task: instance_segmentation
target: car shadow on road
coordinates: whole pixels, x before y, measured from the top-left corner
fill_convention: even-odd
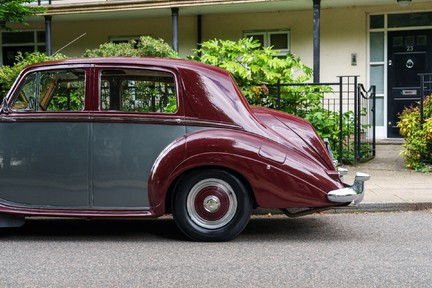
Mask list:
[[[17,241],[21,240],[26,241],[30,239],[35,240],[78,241],[159,241],[160,239],[187,240],[182,234],[171,217],[166,217],[159,219],[131,219],[125,220],[109,219],[93,219],[59,218],[33,218],[27,219],[24,226],[17,228],[2,228],[0,235],[0,241],[5,240],[12,240]]]
[[[263,216],[257,217],[253,217],[246,228],[239,237],[240,241],[244,239],[248,241],[303,241],[334,241],[349,240],[354,238],[358,239],[360,235],[346,223],[345,224],[338,222],[332,221],[324,214],[317,214],[294,218],[289,218],[283,215],[278,215],[269,217]]]
[[[71,218],[29,218],[23,227],[15,228],[1,228],[0,233],[0,241],[47,241],[51,240],[56,241],[157,241],[165,240],[182,241],[190,241],[180,231],[171,217],[167,216],[159,219],[108,220],[94,219],[90,220]],[[264,216],[253,216],[245,229],[234,241],[294,241],[298,240],[307,241],[326,240],[330,241],[355,238],[359,236],[346,225],[330,221],[325,215],[314,215],[297,218],[289,218],[279,215],[270,217]]]

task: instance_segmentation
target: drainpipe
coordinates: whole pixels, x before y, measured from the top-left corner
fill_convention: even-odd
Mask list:
[[[46,52],[49,57],[52,53],[52,31],[51,26],[52,20],[52,16],[45,16],[45,38]]]
[[[174,49],[177,53],[179,51],[178,36],[178,24],[179,8],[173,8],[171,9],[172,13],[172,43],[173,51]]]
[[[197,15],[197,49],[199,49],[201,48],[202,38],[202,15]],[[199,56],[201,56],[201,53],[199,53]]]
[[[313,0],[313,44],[314,48],[313,55],[313,74],[314,72],[313,79],[314,83],[319,83],[320,81],[320,4],[321,0]]]

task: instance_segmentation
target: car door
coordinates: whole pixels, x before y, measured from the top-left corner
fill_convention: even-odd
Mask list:
[[[6,101],[4,101],[0,118],[0,195],[0,201],[7,204],[20,206],[55,207],[89,207],[89,149],[90,115],[85,108],[86,83],[87,67],[72,67],[65,68],[61,66],[40,68],[29,70],[23,75]]]
[[[155,161],[165,148],[177,139],[185,134],[185,126],[180,123],[181,116],[178,107],[178,90],[175,75],[169,71],[131,67],[100,66],[96,68],[99,81],[99,90],[100,100],[97,104],[99,111],[95,111],[93,116],[94,122],[92,129],[92,158],[93,162],[92,207],[103,209],[143,209],[151,207],[148,195],[148,180],[150,172]]]

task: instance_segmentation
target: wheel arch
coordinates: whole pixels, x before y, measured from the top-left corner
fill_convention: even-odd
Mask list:
[[[155,216],[161,216],[169,211],[170,200],[173,192],[181,179],[188,173],[202,169],[217,168],[231,173],[241,180],[248,190],[255,204],[255,194],[252,188],[254,185],[250,182],[254,176],[249,169],[253,162],[255,162],[254,158],[258,153],[262,139],[239,130],[219,129],[211,129],[194,132],[178,139],[165,149],[159,156],[152,168],[148,179],[148,191],[150,206]]]

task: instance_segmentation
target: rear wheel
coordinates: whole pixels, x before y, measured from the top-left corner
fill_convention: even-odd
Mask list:
[[[245,227],[249,221],[252,209],[252,200],[250,195],[244,184],[235,176],[227,171],[215,169],[211,169],[191,173],[185,176],[178,185],[174,195],[172,209],[174,218],[178,226],[185,235],[194,240],[201,241],[227,241],[232,239],[238,235]]]

